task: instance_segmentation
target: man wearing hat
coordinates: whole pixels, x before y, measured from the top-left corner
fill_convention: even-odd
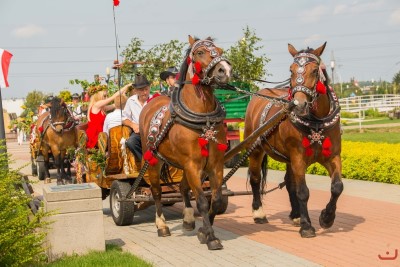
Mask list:
[[[176,76],[178,72],[178,70],[174,65],[173,67],[169,67],[167,70],[160,73],[160,78],[167,83],[167,87],[163,87],[161,84],[161,94],[165,95],[170,96],[173,90],[178,87],[177,83],[176,82]]]
[[[75,92],[72,96],[72,104],[69,106],[72,112],[72,113],[74,120],[80,121],[81,120],[83,116],[80,103],[80,95],[76,93]]]
[[[139,129],[139,117],[140,113],[150,97],[150,83],[144,75],[140,74],[136,74],[134,83],[132,85],[135,91],[134,95],[128,98],[122,115],[123,125],[129,126],[132,130],[132,134],[126,142],[126,144],[139,161],[142,159],[142,150]]]

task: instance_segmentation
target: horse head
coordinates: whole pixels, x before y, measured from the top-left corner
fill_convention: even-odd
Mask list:
[[[189,36],[189,40],[190,46],[187,61],[189,65],[189,75],[194,85],[201,84],[214,87],[225,85],[228,83],[231,76],[231,65],[226,59],[222,57],[223,52],[222,49],[216,46],[210,37],[203,40],[195,39],[191,36]]]
[[[326,45],[326,41],[323,45],[316,49],[308,48],[304,50],[297,51],[295,47],[290,44],[288,46],[289,53],[293,56],[294,60],[290,67],[291,75],[290,83],[291,93],[291,97],[299,103],[293,111],[300,116],[308,115],[310,106],[317,98],[319,93],[325,90],[326,72],[322,63],[320,57],[324,50]]]
[[[50,125],[55,132],[61,134],[63,133],[64,127],[68,121],[69,115],[65,102],[63,102],[60,98],[56,97],[55,96],[51,102],[50,113]]]

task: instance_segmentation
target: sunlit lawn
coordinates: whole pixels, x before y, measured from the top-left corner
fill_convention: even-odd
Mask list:
[[[359,129],[344,129],[344,132],[342,136],[342,140],[351,141],[369,142],[384,143],[400,143],[400,127],[389,127],[385,128],[362,128],[363,132],[360,133]]]

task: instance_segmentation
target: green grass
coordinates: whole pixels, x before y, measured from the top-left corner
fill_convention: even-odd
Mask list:
[[[119,246],[112,244],[106,244],[106,252],[91,252],[85,255],[79,256],[70,256],[64,257],[56,261],[42,266],[43,267],[98,267],[105,266],[103,267],[114,266],[123,267],[148,266],[152,266],[151,264],[146,262],[135,256],[127,252],[122,252],[122,250]]]
[[[393,144],[400,143],[400,127],[388,127],[386,128],[371,128],[363,129],[363,132],[360,133],[358,129],[344,129],[344,132],[342,136],[342,140],[351,141],[367,142],[384,143],[389,143]]]
[[[384,118],[374,118],[370,120],[362,121],[362,125],[368,125],[383,124],[396,123],[400,123],[400,120],[394,119],[390,119],[386,117],[382,117]],[[346,126],[350,126],[359,125],[359,122],[355,122],[347,121]]]

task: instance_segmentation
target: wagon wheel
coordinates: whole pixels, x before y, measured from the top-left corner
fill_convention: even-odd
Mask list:
[[[223,214],[226,212],[228,205],[228,197],[227,195],[223,195],[222,198],[222,204],[219,211],[217,213],[218,215]],[[227,190],[227,186],[225,184],[223,185],[222,186],[222,190]],[[208,200],[209,206],[211,206],[211,197],[209,197]]]
[[[125,197],[131,188],[131,185],[126,181],[122,181],[114,180],[111,186],[110,193],[110,207],[112,216],[115,223],[117,226],[129,225],[133,222],[134,214],[134,202],[123,201],[123,202],[117,201],[123,197]]]
[[[38,156],[37,161],[36,159],[37,167],[37,171],[39,180],[44,180],[46,175],[46,167],[43,156]]]

